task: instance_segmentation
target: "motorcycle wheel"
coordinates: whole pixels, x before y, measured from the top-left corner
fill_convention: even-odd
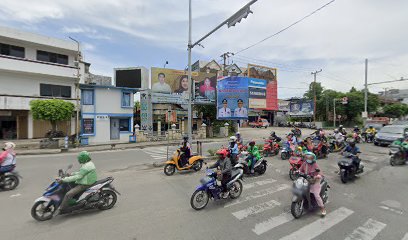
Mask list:
[[[242,192],[243,186],[241,182],[241,181],[237,180],[239,181],[234,182],[232,188],[231,186],[230,195],[231,199],[235,199],[239,197],[240,196]]]
[[[47,206],[49,203],[50,202],[43,201],[39,201],[35,203],[31,209],[31,215],[35,220],[40,221],[44,221],[52,219],[53,215],[53,214],[56,209],[55,205],[52,204],[51,206],[47,208]]]
[[[296,180],[298,177],[298,173],[297,175],[294,169],[290,169],[289,172],[289,176],[291,180]]]
[[[341,171],[341,177],[340,175],[342,183],[345,183],[343,184],[347,183],[348,179],[345,171]]]
[[[101,199],[99,200],[103,200],[103,204],[100,206],[99,207],[100,210],[106,210],[111,209],[116,203],[117,199],[117,195],[114,191],[107,189],[105,189],[100,192]]]
[[[201,210],[205,208],[208,203],[209,199],[209,196],[207,192],[203,190],[196,190],[193,194],[190,201],[191,207],[196,210]]]
[[[11,175],[9,175],[4,177],[4,181],[3,189],[8,191],[13,190],[19,185],[19,180],[17,176]]]
[[[198,160],[200,161],[196,161],[193,166],[192,168],[196,171],[200,171],[202,167],[203,163],[202,160]]]
[[[170,176],[174,174],[175,172],[175,165],[173,164],[166,164],[164,168],[164,171],[165,175]]]
[[[303,200],[296,202],[292,202],[291,207],[291,212],[293,216],[293,217],[297,219],[301,217],[303,213],[303,201],[305,200]]]
[[[282,160],[286,160],[289,159],[289,154],[286,152],[282,152],[281,154],[281,158]]]
[[[395,159],[396,158],[392,157],[390,159],[390,164],[391,166],[395,166]]]
[[[265,163],[261,163],[258,168],[258,171],[257,172],[261,175],[265,173],[267,168],[267,165]]]

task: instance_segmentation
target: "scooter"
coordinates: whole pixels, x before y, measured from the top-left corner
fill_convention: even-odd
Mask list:
[[[310,185],[311,177],[299,172],[299,177],[293,183],[292,193],[293,193],[291,208],[291,212],[294,218],[299,219],[302,215],[304,210],[314,209],[318,207],[317,203],[315,199],[314,194],[310,193],[309,188],[310,190]],[[324,176],[320,183],[321,187],[320,197],[322,198],[324,204],[326,204],[328,197],[328,188],[330,188]],[[311,209],[309,207],[309,202],[306,194],[310,194]]]
[[[357,156],[350,153],[344,153],[346,154],[345,158],[341,159],[338,163],[338,165],[340,169],[340,176],[342,183],[346,183],[350,180],[356,177],[356,175],[360,174],[364,172],[364,165],[360,162],[358,170],[353,163],[353,159],[358,158]]]
[[[265,142],[263,149],[263,153],[264,157],[268,157],[270,155],[278,155],[280,150],[280,145],[276,142],[270,139],[266,139]]]
[[[64,209],[64,214],[92,209],[107,210],[112,208],[116,204],[117,198],[117,194],[121,195],[112,185],[113,177],[110,177],[97,181],[81,194],[75,196],[76,201],[72,201],[68,209]],[[42,196],[35,200],[34,204],[31,209],[31,214],[34,219],[38,221],[44,221],[52,219],[54,217],[54,213],[61,203],[66,193],[76,185],[72,183],[62,183],[58,180],[56,180],[47,187],[46,191]],[[71,169],[73,165],[69,165],[66,171],[60,169],[58,174],[59,178],[62,178],[70,175],[66,172]]]
[[[400,146],[395,145],[391,145],[389,154],[390,156],[390,165],[393,166],[398,165],[402,165],[406,164],[407,158],[405,150]]]
[[[364,134],[363,136],[366,143],[373,143],[374,141],[375,134],[369,133],[362,133]]]
[[[0,190],[4,191],[8,191],[13,190],[19,185],[19,179],[23,179],[22,178],[17,171],[14,171],[14,167],[11,171],[1,174],[0,175]]]
[[[294,145],[292,144],[289,145],[287,142],[284,145],[284,146],[281,151],[281,158],[282,160],[286,160],[290,158],[294,153]]]
[[[251,174],[250,168],[248,164],[249,159],[249,155],[247,151],[243,151],[239,156],[239,158],[238,162],[234,167],[234,168],[238,168],[243,170],[243,173],[248,175]],[[258,173],[260,175],[264,174],[266,172],[267,166],[267,160],[263,158],[262,158],[256,162],[254,168],[254,173]]]
[[[181,171],[193,169],[195,171],[200,171],[202,167],[204,161],[202,156],[198,155],[193,155],[189,158],[187,166],[183,167],[179,165],[179,162],[181,154],[181,150],[177,149],[169,160],[165,162],[164,171],[165,175],[170,176],[174,174],[176,170]]]
[[[314,147],[313,151],[316,156],[320,159],[322,158],[326,158],[328,154],[328,151],[327,146],[325,141],[323,140],[314,139],[313,142],[315,147]],[[325,150],[323,149],[326,148]]]
[[[290,165],[289,176],[291,180],[296,180],[299,176],[299,170],[300,168],[304,162],[304,160],[303,156],[292,156],[291,158],[290,156],[289,163]]]
[[[334,139],[330,139],[330,152],[337,152],[341,150],[345,147],[344,141],[340,142],[340,143],[333,138]]]
[[[221,181],[217,179],[217,173],[207,168],[206,172],[206,176],[200,180],[201,185],[197,186],[195,191],[192,195],[190,200],[190,204],[192,208],[196,210],[200,210],[204,209],[207,205],[210,199],[217,200],[225,198],[222,195],[222,190]],[[234,168],[231,175],[231,180],[227,183],[228,195],[226,198],[236,199],[241,195],[243,189],[243,185],[241,181],[243,174],[243,169],[239,168],[236,169]]]

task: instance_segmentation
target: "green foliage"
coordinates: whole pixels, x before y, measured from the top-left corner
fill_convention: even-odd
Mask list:
[[[138,101],[137,100],[134,104],[134,112],[138,112],[136,111],[140,110],[140,102]]]
[[[314,90],[313,88],[315,85],[316,89],[316,98],[317,100],[321,99],[322,94],[324,90],[320,82],[316,82],[316,84],[313,82],[311,82],[309,86],[309,90],[304,94],[304,97],[308,99],[314,99]]]
[[[204,120],[205,119],[210,118],[211,124],[212,122],[213,129],[215,132],[219,132],[219,128],[225,126],[223,125],[227,122],[229,125],[228,129],[229,131],[229,135],[232,136],[234,132],[234,125],[233,121],[217,120],[216,118],[216,114],[217,110],[215,105],[195,105],[194,108],[200,115],[202,112]]]
[[[74,112],[75,107],[73,103],[72,103],[57,99],[53,99],[49,100],[32,100],[30,103],[31,110],[33,115],[33,118],[37,120],[43,120],[50,121],[54,131],[56,130],[56,122],[61,121],[69,120],[72,116]]]
[[[403,116],[408,115],[408,106],[405,104],[399,103],[396,103],[392,104],[384,106],[383,110],[385,115],[388,117],[399,118]]]

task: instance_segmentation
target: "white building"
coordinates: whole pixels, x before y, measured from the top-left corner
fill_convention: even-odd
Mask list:
[[[57,39],[4,27],[0,27],[0,130],[0,139],[9,139],[42,138],[51,127],[48,122],[44,121],[33,120],[29,104],[31,100],[38,99],[51,99],[56,98],[66,100],[76,104],[76,93],[75,84],[77,81],[77,67],[79,64],[82,78],[80,82],[84,83],[85,71],[89,68],[89,64],[85,65],[83,62],[77,63],[78,47],[74,41]],[[70,121],[58,123],[58,129],[70,134],[75,133],[75,117]]]
[[[129,142],[129,136],[133,134],[133,121],[134,93],[138,90],[133,88],[118,87],[112,86],[81,84],[80,87],[82,96],[81,97],[81,138],[86,140],[82,140],[82,144],[118,143],[121,142]]]

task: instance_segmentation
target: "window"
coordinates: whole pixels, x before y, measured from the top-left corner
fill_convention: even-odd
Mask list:
[[[61,64],[68,65],[68,56],[66,55],[54,53],[49,52],[45,51],[37,50],[37,60],[47,62],[49,62]]]
[[[69,86],[54,85],[48,84],[40,84],[40,96],[58,97],[71,98],[71,87]]]
[[[82,133],[85,134],[94,134],[94,119],[83,119],[82,122]]]
[[[129,92],[122,92],[122,107],[132,107],[131,104],[131,93]]]
[[[24,58],[25,56],[25,49],[26,48],[17,46],[6,44],[0,43],[0,54],[3,55],[13,56],[15,57]]]
[[[85,105],[94,105],[93,98],[94,94],[94,90],[87,89],[83,89],[82,92],[82,104]]]
[[[131,132],[130,125],[130,118],[125,118],[127,119],[119,119],[119,127],[121,132]]]

